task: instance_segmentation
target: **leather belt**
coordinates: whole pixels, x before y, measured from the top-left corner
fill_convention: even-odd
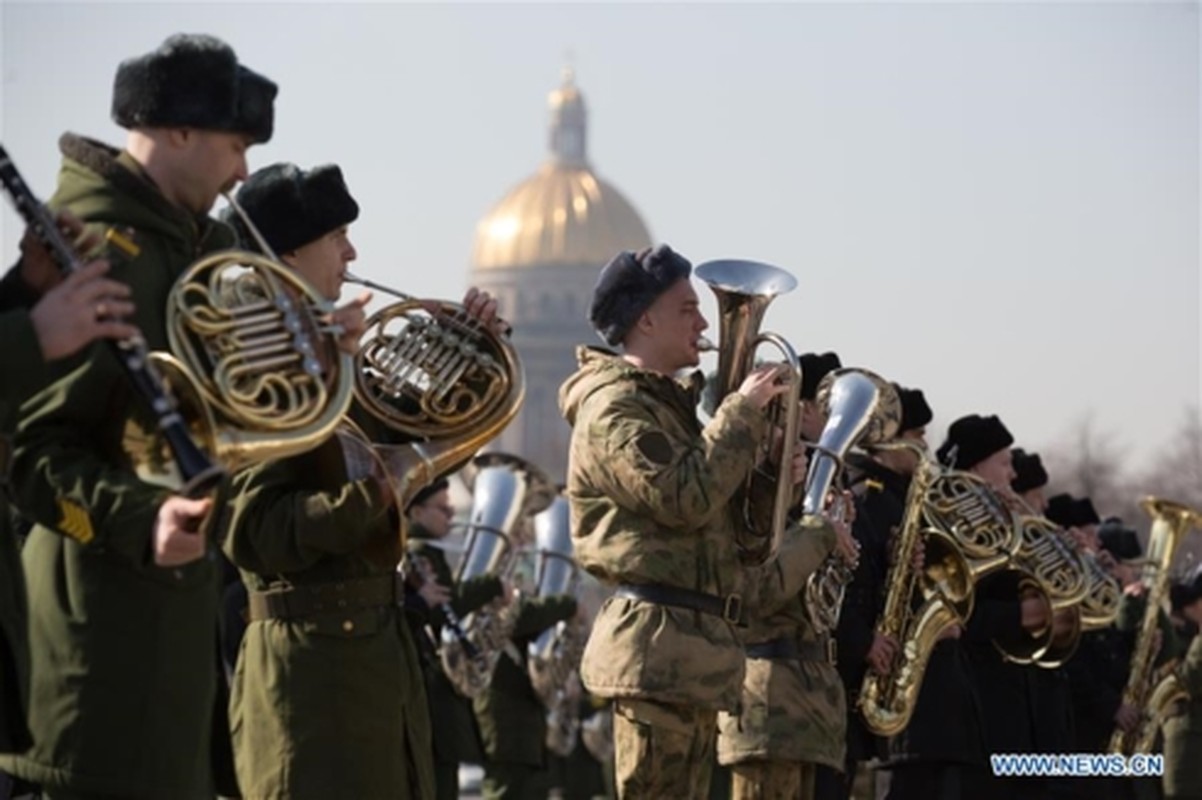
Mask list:
[[[745,654],[750,658],[772,660],[792,660],[835,663],[834,652],[835,639],[824,635],[817,641],[804,641],[800,642],[788,637],[784,637],[745,646]]]
[[[682,588],[658,584],[626,584],[618,587],[615,592],[616,597],[635,599],[657,604],[687,609],[716,616],[731,624],[746,627],[746,621],[743,612],[741,595],[732,593],[724,597]]]
[[[404,597],[398,585],[399,577],[392,574],[328,583],[289,586],[249,592],[249,616],[252,621],[268,619],[297,619],[322,614],[396,605],[398,597]]]

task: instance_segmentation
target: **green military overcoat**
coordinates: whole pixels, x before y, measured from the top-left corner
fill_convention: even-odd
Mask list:
[[[246,798],[432,798],[434,793],[430,722],[419,662],[408,623],[396,601],[385,604],[250,622],[242,641],[231,691],[230,712],[239,784]],[[313,451],[246,470],[235,481],[236,496],[226,549],[252,593],[270,588],[328,586],[395,577],[402,550],[395,512],[385,508],[373,478],[349,480],[338,440],[332,437]]]
[[[17,504],[36,524],[22,554],[29,587],[31,675],[30,726],[35,744],[23,757],[0,759],[0,767],[48,787],[132,797],[211,798],[210,736],[217,675],[214,651],[218,600],[217,571],[212,557],[172,570],[154,566],[150,543],[157,510],[168,492],[136,479],[122,440],[128,430],[149,428],[152,420],[112,354],[97,345],[81,366],[29,401],[15,439],[12,484]],[[177,276],[200,255],[232,244],[232,230],[205,217],[195,217],[170,204],[138,171],[131,158],[96,142],[67,134],[60,143],[64,160],[52,206],[68,208],[94,228],[122,227],[141,249],[138,255],[114,266],[109,276],[131,285],[136,322],[151,349],[166,348],[164,317],[168,292]]]

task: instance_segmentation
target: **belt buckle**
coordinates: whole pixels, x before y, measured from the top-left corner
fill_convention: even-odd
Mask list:
[[[724,598],[722,617],[726,622],[736,625],[740,624],[741,618],[742,604],[741,595],[733,593]]]

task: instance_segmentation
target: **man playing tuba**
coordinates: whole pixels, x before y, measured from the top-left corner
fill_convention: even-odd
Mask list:
[[[704,797],[708,793],[718,710],[731,710],[738,704],[744,668],[743,652],[734,630],[758,596],[792,596],[835,544],[835,531],[823,520],[809,517],[785,536],[777,558],[748,576],[738,564],[730,501],[752,468],[758,444],[769,434],[765,405],[783,390],[776,366],[752,370],[703,428],[696,416],[701,374],[684,383],[674,379],[677,371],[698,366],[701,335],[707,326],[689,278],[693,265],[666,245],[619,254],[601,270],[590,308],[590,322],[607,343],[623,353],[583,347],[577,352],[581,368],[560,387],[560,408],[573,428],[567,482],[575,549],[580,565],[617,590],[599,612],[585,649],[581,670],[583,683],[594,695],[614,699],[615,781],[619,797]],[[795,481],[804,477],[794,464]]]

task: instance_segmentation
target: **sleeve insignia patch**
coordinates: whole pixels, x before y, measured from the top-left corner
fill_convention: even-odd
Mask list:
[[[56,527],[63,533],[82,544],[88,544],[94,537],[94,531],[88,513],[83,506],[72,500],[60,497],[57,501],[60,512],[61,518]]]

